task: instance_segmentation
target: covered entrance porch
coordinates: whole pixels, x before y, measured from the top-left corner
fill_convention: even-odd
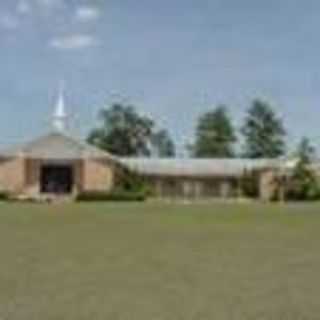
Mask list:
[[[41,166],[40,181],[40,193],[43,194],[68,195],[70,195],[74,189],[74,169],[73,165],[69,164],[70,165],[64,164],[52,164],[50,165],[46,164]]]
[[[26,160],[25,177],[26,184],[24,193],[33,197],[45,197],[49,196],[58,197],[72,197],[82,190],[83,164],[81,160],[67,160],[63,161],[59,160],[48,160],[30,159]]]

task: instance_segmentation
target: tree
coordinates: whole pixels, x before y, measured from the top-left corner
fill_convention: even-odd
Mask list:
[[[174,149],[174,145],[168,134],[161,131],[156,131],[155,122],[148,117],[140,115],[133,106],[127,106],[120,104],[114,104],[108,109],[104,109],[100,111],[99,118],[102,124],[97,128],[93,129],[90,133],[87,139],[89,143],[118,156],[150,156],[155,148],[159,154],[168,150],[158,150],[157,148],[163,149],[166,147],[168,148],[171,143],[170,148]],[[155,146],[155,139],[157,143]]]
[[[315,149],[311,144],[309,138],[303,138],[300,143],[298,147],[297,154],[298,159],[297,163],[294,168],[292,174],[290,178],[290,186],[288,193],[288,197],[295,200],[310,200],[317,199],[320,195],[319,191],[319,187],[318,180],[314,171],[312,168],[312,164],[315,157]]]
[[[248,112],[244,125],[241,131],[244,137],[245,145],[244,156],[250,158],[276,158],[285,154],[285,140],[286,132],[281,119],[277,117],[271,106],[267,103],[260,100],[254,100],[252,105]]]
[[[311,145],[311,143],[309,139],[305,137],[303,137],[300,142],[297,149],[297,154],[299,161],[309,165],[312,163],[315,158],[315,154],[316,154],[315,148]]]
[[[161,158],[170,157],[174,157],[176,153],[175,149],[175,145],[168,132],[168,131],[163,129],[159,131],[154,134],[152,140],[152,144],[154,148],[154,150],[157,156]]]
[[[226,108],[225,106],[218,106],[215,110],[205,113],[199,118],[196,130],[196,137],[194,145],[190,148],[195,157],[212,158],[229,158],[234,156],[233,146],[237,139],[236,138],[235,131]]]
[[[139,115],[135,110],[133,106],[126,106],[119,104],[113,104],[110,109],[104,109],[100,111],[99,117],[102,123],[101,126],[91,131],[88,138],[88,142],[112,153],[121,156],[133,156],[144,155],[146,156],[150,155],[150,150],[149,143],[151,138],[154,125],[153,121],[146,117]]]

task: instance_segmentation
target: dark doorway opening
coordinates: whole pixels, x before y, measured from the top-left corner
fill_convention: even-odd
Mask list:
[[[64,165],[47,165],[42,167],[41,172],[41,193],[60,194],[68,194],[72,193],[73,186],[74,182],[73,170],[72,166]]]

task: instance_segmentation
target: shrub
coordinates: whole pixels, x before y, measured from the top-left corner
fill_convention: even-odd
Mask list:
[[[132,194],[144,195],[146,197],[152,196],[153,194],[153,190],[149,182],[143,177],[127,169],[122,168],[121,172],[119,173],[117,177],[116,182],[114,193],[119,194],[123,194],[127,195]]]
[[[320,189],[319,178],[316,172],[312,166],[312,164],[315,159],[315,151],[313,147],[310,143],[309,139],[303,138],[300,143],[298,147],[297,154],[298,160],[290,175],[289,180],[289,185],[287,189],[286,197],[290,200],[303,201],[314,201],[320,199]]]
[[[127,169],[122,169],[121,174],[119,174],[117,183],[116,188],[118,191],[123,192],[130,192],[137,193],[144,192],[148,189],[148,185],[145,180],[144,178],[133,172]]]
[[[120,201],[127,202],[142,202],[146,200],[147,196],[148,195],[144,192],[135,192],[119,191],[116,191],[112,192],[83,192],[78,195],[76,200],[80,202],[96,202],[113,201],[122,202]]]
[[[299,201],[316,201],[320,200],[320,186],[319,181],[315,180],[310,182],[309,183],[304,185],[299,182],[301,181],[294,181],[294,179],[292,179],[290,187],[286,190],[286,197],[288,200]]]
[[[9,200],[9,194],[7,192],[1,191],[0,194],[0,201],[5,201]]]
[[[257,198],[259,195],[259,186],[258,177],[255,173],[251,172],[245,172],[243,177],[241,179],[241,185],[242,191],[244,196],[251,198]]]
[[[132,202],[140,202],[145,201],[148,197],[152,195],[152,190],[150,186],[144,178],[133,172],[127,169],[122,168],[122,169],[116,178],[116,182],[115,189],[110,192],[106,191],[102,191],[82,192],[77,196],[76,200],[82,202],[101,202],[105,201]]]

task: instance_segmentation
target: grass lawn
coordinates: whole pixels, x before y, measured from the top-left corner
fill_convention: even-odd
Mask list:
[[[83,319],[156,320],[187,320],[192,319],[243,320],[271,320],[320,319],[320,204],[283,206],[279,205],[220,204],[209,205],[119,204],[74,204],[51,206],[42,205],[0,204],[0,319],[46,320],[53,319],[79,320]]]

